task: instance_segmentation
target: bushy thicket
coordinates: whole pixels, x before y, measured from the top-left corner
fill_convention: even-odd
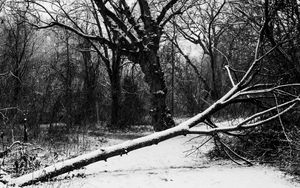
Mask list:
[[[237,137],[225,135],[221,136],[221,140],[229,146],[232,150],[236,152],[240,155],[252,161],[261,163],[274,164],[278,165],[281,169],[289,172],[293,174],[300,175],[300,128],[297,123],[300,119],[299,114],[298,116],[292,115],[287,115],[281,118],[282,120],[282,124],[277,120],[258,127],[253,130],[248,130],[241,133],[242,136]],[[220,145],[208,153],[211,158],[229,158]]]

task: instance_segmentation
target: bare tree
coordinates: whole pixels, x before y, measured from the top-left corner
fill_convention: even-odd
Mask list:
[[[232,24],[236,24],[230,15],[231,8],[230,3],[226,2],[227,1],[222,2],[214,0],[209,2],[207,1],[199,1],[196,3],[194,3],[192,7],[177,19],[177,22],[173,22],[173,24],[177,25],[177,29],[185,39],[198,46],[202,48],[203,54],[203,60],[208,59],[209,63],[210,71],[210,77],[201,79],[205,86],[206,86],[206,90],[210,93],[210,97],[214,100],[218,99],[220,97],[222,89],[221,90],[222,84],[221,85],[222,77],[222,70],[223,64],[221,58],[222,56],[218,50],[222,37],[224,33]],[[177,45],[186,60],[194,69],[196,68],[191,62],[186,54],[184,54],[179,45]],[[198,70],[195,70],[197,74]]]
[[[28,94],[27,96],[31,95],[29,80],[30,80],[30,76],[28,73],[29,68],[34,65],[34,53],[36,50],[36,42],[33,29],[27,22],[26,12],[28,8],[24,7],[17,9],[13,9],[18,5],[14,2],[1,1],[0,7],[1,11],[1,26],[0,30],[1,34],[1,44],[0,55],[1,59],[0,66],[0,72],[4,73],[0,81],[0,106],[6,106],[0,112],[5,120],[5,125],[4,129],[8,129],[7,125],[11,125],[10,129],[11,131],[11,138],[14,142],[14,124],[19,123],[23,118],[24,113],[28,108],[30,102],[27,98],[22,96],[24,93]],[[27,125],[24,123],[24,140],[27,140]]]
[[[36,5],[50,16],[50,22],[46,22],[45,26],[37,26],[40,28],[47,28],[57,26],[67,29],[90,41],[96,49],[102,56],[105,63],[110,65],[108,59],[108,49],[111,50],[113,59],[118,62],[111,64],[111,68],[107,71],[112,73],[116,69],[116,74],[112,74],[112,78],[116,77],[118,81],[119,62],[124,56],[134,62],[139,64],[145,76],[145,80],[149,85],[152,96],[151,102],[152,106],[151,112],[154,129],[158,131],[174,126],[173,120],[165,101],[168,92],[164,79],[164,75],[161,69],[158,53],[160,41],[164,26],[174,16],[182,12],[183,6],[181,6],[171,14],[169,11],[178,0],[171,0],[163,4],[159,14],[155,15],[156,11],[152,11],[153,7],[148,1],[140,0],[130,6],[125,0],[123,0],[118,3],[112,1],[108,1],[94,0],[86,7],[92,7],[94,18],[91,22],[98,27],[97,33],[87,32],[74,22],[72,17],[69,16],[68,12],[63,10],[60,1],[56,1],[56,8],[60,9],[63,16],[68,18],[70,24],[63,23],[60,15],[54,14],[41,3],[37,1],[28,1],[28,3]],[[112,95],[120,88],[116,85],[116,89],[112,89]],[[105,46],[100,50],[95,46]],[[34,17],[40,19],[37,13]],[[117,82],[111,82],[113,86]],[[104,33],[103,28],[106,30]]]

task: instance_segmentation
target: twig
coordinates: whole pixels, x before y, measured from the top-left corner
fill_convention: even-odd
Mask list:
[[[0,77],[3,76],[5,76],[9,74],[9,72],[5,72],[7,73],[0,73]]]
[[[219,141],[223,150],[227,156],[228,156],[230,160],[239,165],[242,165],[242,163],[240,163],[233,158],[227,151],[224,145],[221,141]]]
[[[291,83],[293,84],[288,84],[280,85],[269,88],[257,90],[250,90],[248,89],[254,87],[252,86],[253,87],[248,87],[242,90],[239,94],[239,96],[244,95],[255,94],[259,94],[271,92],[275,90],[277,90],[281,88],[292,87],[298,86],[299,88],[300,84],[300,83]],[[268,86],[268,84],[264,85],[266,86]],[[263,85],[260,85],[261,88]]]
[[[240,127],[246,123],[258,117],[262,117],[261,116],[270,112],[277,109],[277,108],[281,108],[288,105],[292,104],[292,105],[296,103],[299,99],[298,98],[293,100],[292,100],[282,104],[278,105],[276,105],[276,106],[263,111],[255,114],[246,119],[237,125],[237,127]],[[278,115],[282,114],[283,110],[282,112],[278,113]]]
[[[291,141],[288,136],[286,132],[285,128],[282,121],[281,115],[278,115],[278,118],[284,134],[288,142],[290,143]],[[278,106],[277,108],[278,104],[278,100],[276,95],[274,94],[275,101],[277,109],[277,113],[279,114],[280,112]]]
[[[201,144],[195,148],[190,150],[194,150],[186,155],[185,156],[187,157],[191,155],[197,151],[200,149],[198,148],[200,148],[211,140],[213,137],[211,137],[209,138]],[[185,152],[191,151],[189,150]]]
[[[228,146],[219,139],[221,138],[218,138],[218,140],[221,144],[221,145],[227,149],[229,151],[235,156],[245,162],[250,166],[254,165],[253,164],[253,163],[250,162],[250,161],[243,157],[238,154],[234,151]],[[232,160],[236,162],[237,164],[241,164],[237,162],[238,161],[233,160],[233,157]],[[231,159],[231,155],[227,155],[230,157]]]
[[[196,136],[186,141],[185,144],[192,141],[193,140],[197,139],[198,138],[202,137],[202,135],[198,135],[200,136]]]
[[[225,68],[227,71],[230,81],[233,87],[234,85],[235,87],[235,83],[232,76],[228,65],[225,65]]]
[[[11,153],[12,148],[16,145],[23,145],[21,146],[32,145],[28,143],[24,143],[19,141],[16,141],[10,145],[5,151],[1,152],[0,153],[0,158],[2,158],[8,154],[10,151]]]

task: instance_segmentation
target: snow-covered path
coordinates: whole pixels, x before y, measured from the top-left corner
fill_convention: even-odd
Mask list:
[[[75,177],[28,187],[69,188],[96,188],[100,187],[107,188],[170,188],[168,187],[177,188],[192,188],[196,187],[211,188],[265,188],[269,187],[276,188],[293,188],[300,187],[300,184],[291,182],[290,177],[284,176],[283,173],[273,168],[263,166],[243,167],[227,162],[209,162],[203,154],[212,146],[203,146],[200,153],[191,155],[186,158],[186,151],[192,147],[198,141],[185,142],[193,137],[188,136],[184,137],[178,137],[164,142],[157,145],[130,152],[127,156],[109,158],[107,162],[98,162],[90,165],[83,169],[75,171],[68,175],[72,177],[73,173]],[[85,173],[84,178],[78,176]]]

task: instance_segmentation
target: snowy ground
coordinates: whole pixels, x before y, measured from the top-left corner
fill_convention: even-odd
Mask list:
[[[281,172],[273,168],[264,166],[244,167],[239,166],[227,161],[222,161],[212,162],[207,159],[204,154],[211,148],[211,145],[202,147],[201,151],[188,156],[186,151],[192,148],[195,144],[199,143],[199,139],[186,142],[193,137],[188,136],[184,137],[178,137],[164,142],[157,145],[130,152],[127,156],[110,158],[107,162],[100,162],[92,164],[83,169],[75,171],[67,175],[61,176],[55,181],[32,186],[28,187],[36,188],[40,187],[47,188],[94,188],[98,187],[109,188],[168,188],[170,187],[175,188],[179,187],[190,188],[198,187],[209,188],[259,188],[263,187],[282,188],[293,188],[300,187],[300,184],[291,181],[291,177],[286,176]],[[122,142],[122,140],[113,140],[116,142]]]

